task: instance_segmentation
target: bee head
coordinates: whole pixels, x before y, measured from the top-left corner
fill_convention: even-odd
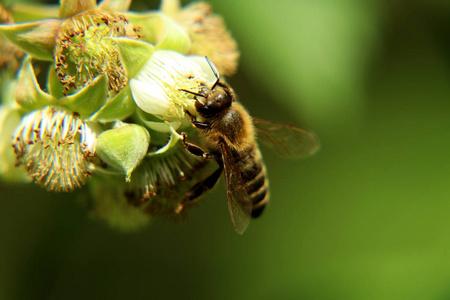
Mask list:
[[[205,118],[209,118],[213,117],[222,111],[230,107],[236,99],[235,93],[231,87],[227,84],[220,81],[219,76],[215,68],[205,55],[205,58],[211,69],[216,79],[214,83],[210,88],[205,86],[202,89],[199,93],[198,93],[183,89],[179,90],[195,95],[195,101],[196,99],[195,107],[197,111],[201,116]]]
[[[232,91],[225,84],[219,83],[214,90],[212,89],[206,92],[204,96],[204,102],[198,100],[195,105],[197,111],[202,117],[206,118],[210,118],[216,115],[222,111],[230,107],[234,101],[234,97]]]

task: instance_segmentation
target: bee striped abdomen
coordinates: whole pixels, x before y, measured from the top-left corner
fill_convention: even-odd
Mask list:
[[[245,188],[253,204],[252,211],[252,217],[255,218],[261,215],[267,203],[269,198],[268,183],[265,166],[262,160],[261,153],[256,145],[251,145],[248,150],[243,152],[235,158],[241,172],[241,176],[245,186]]]

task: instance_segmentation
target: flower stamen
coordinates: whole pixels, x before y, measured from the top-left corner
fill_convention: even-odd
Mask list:
[[[52,107],[47,107],[42,110],[33,112],[25,116],[15,133],[13,139],[13,145],[18,164],[25,166],[30,176],[39,184],[49,190],[58,191],[71,191],[85,184],[91,173],[91,167],[89,159],[95,152],[95,146],[96,136],[89,126],[78,117],[63,110],[57,110]]]
[[[128,83],[128,79],[120,58],[115,42],[110,39],[104,39],[111,37],[127,37],[137,39],[138,35],[135,33],[141,30],[137,27],[130,25],[128,19],[122,14],[99,10],[92,10],[74,16],[65,21],[61,26],[57,39],[54,58],[56,72],[61,82],[65,87],[66,94],[72,89],[76,90],[88,84],[97,76],[101,74],[106,74],[109,86],[109,90],[118,93]]]

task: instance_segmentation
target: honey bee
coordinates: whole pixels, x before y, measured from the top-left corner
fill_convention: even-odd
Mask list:
[[[288,158],[294,158],[305,157],[313,154],[319,149],[319,143],[316,135],[312,132],[297,126],[266,121],[251,117],[244,107],[237,101],[235,92],[229,85],[221,81],[217,73],[209,61],[208,62],[216,77],[215,83],[209,88],[205,85],[199,93],[186,90],[181,90],[195,95],[195,108],[201,120],[186,111],[204,143],[205,150],[199,146],[186,141],[186,134],[182,133],[184,146],[189,153],[207,159],[214,159],[220,167],[203,181],[198,183],[189,190],[177,209],[179,213],[186,202],[196,200],[205,192],[213,188],[223,172],[225,175],[229,213],[234,228],[238,234],[242,234],[248,226],[251,219],[259,217],[265,208],[269,198],[268,179],[265,165],[256,140],[256,136],[263,142],[283,157]]]

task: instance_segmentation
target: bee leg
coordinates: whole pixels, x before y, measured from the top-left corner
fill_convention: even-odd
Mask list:
[[[211,127],[210,124],[206,123],[198,122],[199,121],[195,121],[191,122],[194,127],[201,130],[209,129]]]
[[[193,201],[197,199],[204,193],[213,188],[219,180],[223,170],[223,166],[219,165],[221,166],[204,180],[202,182],[198,183],[191,188],[188,192],[186,192],[185,196],[182,200],[178,206],[175,211],[177,214],[181,212],[184,206],[187,202],[189,202]]]
[[[217,159],[217,157],[215,154],[208,152],[205,151],[205,150],[198,146],[188,142],[186,142],[186,134],[184,133],[182,133],[182,142],[187,151],[192,154],[192,155],[201,157],[207,159]]]
[[[210,124],[201,122],[198,122],[195,116],[194,116],[187,110],[185,110],[185,112],[191,119],[191,123],[195,128],[200,129],[208,129],[210,128]]]
[[[185,110],[185,114],[186,114],[190,117],[191,121],[191,122],[195,122],[196,121],[196,117],[193,115],[187,110]]]

